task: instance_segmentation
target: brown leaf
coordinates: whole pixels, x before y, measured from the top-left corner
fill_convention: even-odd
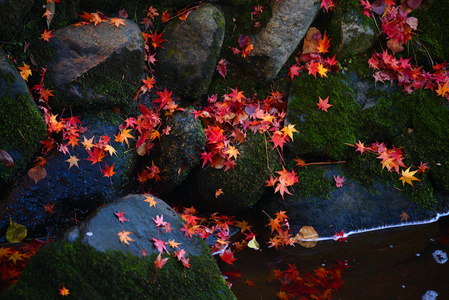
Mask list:
[[[310,27],[304,39],[303,52],[305,54],[313,53],[316,51],[316,47],[319,46],[319,39],[321,35],[320,31],[316,28],[314,27]]]
[[[14,166],[14,162],[12,157],[4,150],[0,149],[0,160],[6,167],[10,167],[13,168]]]
[[[36,185],[39,180],[43,179],[47,176],[47,172],[43,166],[39,165],[32,168],[28,171],[28,176],[35,181]]]
[[[318,242],[317,240],[319,236],[318,234],[312,226],[303,226],[295,237],[295,240],[302,246],[306,248],[311,248],[316,246]],[[312,241],[303,241],[306,239],[310,239]]]

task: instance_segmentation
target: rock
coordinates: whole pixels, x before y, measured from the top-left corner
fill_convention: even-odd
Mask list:
[[[181,23],[178,19],[173,20],[166,26],[163,38],[167,40],[163,45],[163,49],[159,50],[157,56],[158,61],[156,65],[157,74],[157,78],[165,84],[169,88],[176,91],[185,97],[190,99],[194,99],[206,93],[217,63],[223,41],[225,28],[225,21],[222,10],[213,4],[205,3],[196,10],[191,11],[186,21]]]
[[[292,143],[287,144],[288,147],[294,154],[304,158],[309,156],[314,157],[321,157],[325,160],[329,159],[334,160],[344,160],[352,150],[345,143],[357,142],[355,134],[357,129],[356,115],[360,108],[354,98],[353,91],[343,80],[347,78],[338,72],[338,74],[330,73],[326,79],[303,75],[293,81],[287,108],[287,119],[289,123],[295,124],[300,132],[295,138]],[[320,96],[323,100],[329,97],[328,103],[332,105],[327,112],[318,109],[317,102],[318,104]]]
[[[55,91],[55,96],[51,104],[53,109],[60,109],[67,107],[89,109],[101,107],[127,107],[132,100],[141,83],[141,79],[144,72],[145,55],[144,50],[144,42],[139,27],[130,20],[124,20],[126,26],[115,27],[107,22],[96,26],[92,24],[81,26],[70,26],[54,31],[55,37],[50,39],[51,51],[55,52],[53,57],[47,57],[49,68],[48,76]]]
[[[214,212],[219,211],[220,213],[235,214],[248,209],[257,202],[265,191],[266,180],[270,178],[271,171],[278,166],[277,161],[277,155],[275,151],[266,150],[265,140],[263,134],[254,134],[247,132],[246,142],[236,147],[241,154],[236,161],[235,170],[230,169],[226,171],[222,169],[215,169],[211,167],[205,168],[198,167],[192,171],[192,174],[186,184],[188,190],[193,206],[199,209]],[[223,193],[217,197],[215,196],[217,189],[222,189]]]
[[[24,170],[26,166],[33,158],[34,153],[40,149],[41,145],[40,141],[46,136],[46,125],[43,117],[39,111],[37,106],[33,99],[25,82],[15,67],[12,66],[4,52],[0,50],[0,129],[0,149],[5,150],[12,158],[14,162],[14,167],[8,167],[0,162],[0,190],[5,191],[10,182],[17,173]]]
[[[206,140],[203,128],[200,120],[195,118],[192,113],[193,108],[188,108],[184,111],[177,112],[164,124],[171,127],[170,135],[163,135],[160,142],[156,146],[150,153],[156,166],[160,166],[161,171],[159,175],[160,179],[154,186],[152,190],[160,196],[163,197],[173,191],[175,187],[179,185],[186,179],[192,168],[199,164],[199,160],[198,149],[204,149]]]
[[[339,37],[334,39],[333,43],[337,43],[335,51],[338,52],[343,53],[343,55],[353,55],[361,53],[371,47],[377,39],[377,28],[372,20],[365,17],[361,9],[352,9],[338,6],[334,18],[331,23],[331,37]],[[336,32],[339,28],[341,32]]]
[[[0,240],[4,242],[4,234],[7,229],[10,216],[15,221],[27,227],[30,236],[51,236],[56,234],[62,229],[73,223],[72,218],[82,220],[98,206],[112,201],[129,189],[134,175],[134,170],[137,159],[136,151],[129,151],[126,146],[114,141],[114,134],[118,134],[118,128],[123,119],[117,114],[104,112],[99,114],[86,115],[79,118],[88,129],[86,133],[80,135],[79,145],[73,148],[69,147],[70,155],[77,157],[79,168],[74,165],[69,169],[70,164],[66,161],[70,157],[60,152],[52,157],[46,156],[47,163],[43,166],[47,172],[47,176],[36,183],[26,175],[12,186],[10,192],[0,205],[0,209],[5,210],[7,206],[9,213],[0,216]],[[87,139],[94,137],[93,142],[98,142],[100,137],[107,135],[112,138],[110,144],[118,152],[113,157],[107,153],[100,163],[93,164],[85,159],[89,157],[88,153],[80,143]],[[113,171],[117,173],[110,178],[104,177],[100,169],[105,170],[105,162],[110,166],[114,165]],[[54,214],[45,211],[43,205],[54,204]]]
[[[289,0],[291,1],[273,2],[272,11],[272,17],[266,26],[257,34],[251,38],[254,48],[249,55],[249,62],[255,66],[258,72],[262,76],[269,80],[273,79],[293,52],[305,35],[309,27],[317,15],[319,10],[319,2],[312,0]]]
[[[178,214],[160,199],[155,198],[159,203],[151,208],[143,195],[128,195],[95,211],[86,222],[70,230],[65,236],[72,242],[60,241],[52,243],[40,249],[29,261],[19,280],[2,299],[28,299],[30,296],[43,299],[56,298],[62,283],[70,292],[70,296],[80,299],[131,298],[141,299],[236,299],[225,282],[208,248],[196,234],[192,239],[185,238],[183,233],[178,230],[184,226]],[[167,263],[155,274],[154,262],[158,252],[153,243],[153,238],[165,241],[174,240],[180,244],[180,248],[186,250],[191,268],[184,269],[181,263],[171,255],[175,252],[167,245],[170,255],[163,253],[162,258],[169,257]],[[160,231],[153,220],[158,216],[163,216],[163,220],[170,223],[172,231],[167,233],[161,227]],[[133,239],[128,245],[120,242],[117,233],[123,231],[131,232],[129,236]],[[124,212],[124,217],[129,220],[121,224],[114,214],[116,212]],[[147,250],[148,257],[142,257],[141,250]]]
[[[343,228],[346,232],[389,225],[396,225],[401,223],[401,212],[408,212],[410,217],[407,222],[428,220],[436,216],[435,211],[420,208],[416,203],[412,203],[407,196],[399,191],[390,183],[386,183],[380,179],[370,188],[376,190],[370,192],[356,181],[347,177],[348,173],[338,166],[322,167],[326,171],[325,177],[332,183],[333,187],[329,194],[318,197],[301,198],[295,193],[291,196],[287,194],[284,200],[277,196],[270,196],[259,204],[259,209],[267,211],[272,216],[276,211],[287,210],[293,232],[297,232],[303,225],[312,226],[322,236],[332,236],[335,231],[340,232]],[[340,188],[336,188],[333,176],[345,176],[347,184]]]

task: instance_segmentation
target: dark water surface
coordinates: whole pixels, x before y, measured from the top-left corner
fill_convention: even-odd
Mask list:
[[[273,274],[273,269],[285,270],[289,268],[288,264],[295,264],[300,273],[311,271],[321,266],[326,268],[335,264],[338,260],[343,261],[347,260],[350,267],[343,270],[344,287],[337,292],[333,299],[421,299],[429,289],[438,293],[437,299],[449,299],[449,262],[440,263],[433,257],[438,253],[449,254],[449,217],[442,217],[436,222],[428,224],[408,226],[386,229],[351,235],[346,242],[336,242],[332,240],[320,241],[316,247],[307,249],[298,245],[291,247],[276,250],[263,247],[261,252],[249,248],[235,254],[238,260],[234,262],[235,267],[224,266],[221,270],[226,271],[235,269],[241,271],[241,278],[228,280],[233,283],[232,290],[239,299],[279,299],[275,294],[280,291],[280,285]],[[255,282],[255,286],[250,287],[244,283],[247,279]]]

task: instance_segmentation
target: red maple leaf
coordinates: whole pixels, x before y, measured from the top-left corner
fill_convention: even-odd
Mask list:
[[[154,284],[157,276],[157,271],[158,269],[163,267],[167,261],[168,259],[168,257],[163,259],[161,259],[161,253],[159,253],[156,260],[155,259],[154,264],[156,269],[155,276],[153,280],[153,282]]]
[[[122,223],[126,222],[124,221],[130,221],[124,217],[124,212],[117,212],[119,213],[114,212],[114,215],[117,216],[118,220]]]
[[[226,63],[225,59],[221,59],[218,63],[216,67],[216,68],[221,76],[225,79],[227,71],[226,64]]]
[[[317,105],[319,108],[320,109],[326,112],[327,112],[327,108],[332,107],[330,106],[334,106],[329,104],[328,105],[329,95],[327,98],[323,100],[323,98],[322,100],[320,96],[319,99],[319,103],[317,103]]]
[[[162,48],[161,44],[163,42],[167,40],[161,38],[164,32],[163,32],[158,35],[156,30],[152,36],[151,34],[152,44],[152,45],[155,49],[159,47]]]
[[[112,166],[108,166],[107,162],[105,165],[105,170],[101,170],[101,172],[104,174],[103,177],[112,177],[116,172],[113,171],[113,169],[115,165],[115,162]]]
[[[294,65],[290,67],[288,74],[288,77],[289,75],[292,81],[294,77],[295,76],[299,76],[299,70],[303,69],[301,68],[303,67],[300,67],[296,64],[294,64]]]
[[[152,241],[153,241],[155,246],[161,254],[162,253],[164,249],[167,253],[169,253],[166,248],[165,245],[169,243],[163,241],[163,240],[153,238]]]
[[[223,251],[223,252],[220,256],[223,261],[230,265],[233,265],[233,261],[237,260],[238,259],[234,258],[234,254],[233,251],[232,251],[228,249],[228,250]]]
[[[92,161],[92,165],[98,162],[101,162],[102,160],[106,155],[105,155],[103,150],[96,147],[95,146],[94,151],[86,150],[88,153],[89,154],[89,158],[84,159],[87,160]]]
[[[319,62],[310,62],[308,67],[309,71],[308,75],[312,74],[316,79],[316,74],[319,70],[318,71]]]
[[[339,241],[341,242],[343,241],[347,242],[348,237],[346,236],[345,235],[344,230],[343,230],[339,233],[335,232],[335,236],[334,234],[333,238],[335,241]]]

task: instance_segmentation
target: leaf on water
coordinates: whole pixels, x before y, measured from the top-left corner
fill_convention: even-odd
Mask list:
[[[11,243],[18,243],[22,241],[27,235],[27,231],[26,227],[20,224],[16,223],[10,219],[10,225],[6,233],[6,239]]]
[[[247,247],[257,250],[261,249],[260,248],[260,246],[258,242],[256,241],[255,236],[248,242],[247,246],[249,246]]]
[[[37,165],[29,170],[28,172],[28,176],[35,181],[36,185],[39,180],[43,179],[47,176],[47,172],[43,166],[39,165]]]
[[[0,150],[0,160],[6,167],[10,167],[12,168],[14,167],[14,163],[13,159],[5,150],[1,149]]]
[[[303,226],[295,237],[295,240],[302,246],[306,248],[311,248],[316,246],[318,242],[317,240],[319,236],[318,234],[312,226]],[[309,241],[303,241],[305,240],[311,240]]]

